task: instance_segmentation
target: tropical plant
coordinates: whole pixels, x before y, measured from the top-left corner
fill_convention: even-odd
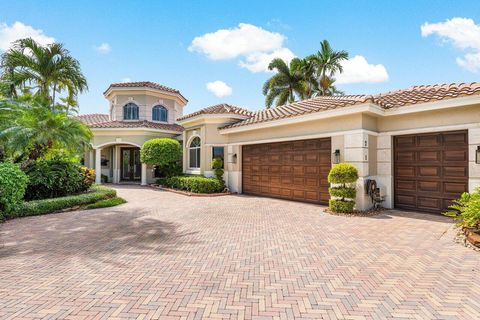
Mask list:
[[[328,175],[328,182],[332,184],[332,187],[328,189],[331,197],[329,201],[329,206],[332,211],[342,213],[352,213],[355,205],[355,200],[356,194],[355,183],[358,179],[358,172],[357,168],[350,164],[346,163],[341,163],[333,166]]]
[[[50,160],[40,160],[30,163],[24,170],[29,179],[25,195],[25,200],[33,200],[58,197],[81,193],[89,189],[93,182],[90,173],[83,169],[78,164],[65,159],[58,158]]]
[[[54,43],[43,46],[31,38],[24,38],[16,41],[11,48],[2,54],[0,66],[3,80],[10,83],[10,94],[13,98],[18,96],[18,91],[27,87],[36,90],[35,95],[40,95],[47,98],[49,102],[49,106],[54,110],[56,103],[56,95],[65,91],[70,101],[75,101],[78,94],[88,90],[88,86],[85,76],[82,74],[79,62],[71,56],[70,52],[61,43]]]
[[[302,60],[297,58],[292,59],[289,64],[280,58],[275,58],[268,66],[269,70],[276,70],[277,73],[266,81],[263,86],[263,93],[266,97],[265,103],[267,108],[270,108],[275,102],[275,106],[278,106],[294,102],[298,99],[304,99],[306,94],[308,91],[308,82],[305,80],[301,70],[302,66]]]
[[[182,190],[194,193],[218,193],[223,191],[224,186],[218,179],[214,178],[209,178],[202,176],[174,176],[162,180],[160,184],[166,187]]]
[[[160,171],[167,176],[175,175],[178,171],[177,167],[182,155],[182,147],[178,141],[170,138],[156,138],[146,141],[143,145],[140,151],[140,156],[141,162],[152,166],[159,167]]]
[[[317,81],[319,85],[319,90],[317,94],[322,96],[335,94],[338,90],[333,86],[334,80],[333,76],[338,72],[339,73],[343,72],[342,62],[348,59],[348,54],[345,50],[338,51],[334,51],[327,40],[323,40],[320,44],[320,50],[315,54],[307,57],[307,60],[311,60],[315,66]]]
[[[0,140],[4,147],[6,155],[11,158],[32,161],[43,157],[55,150],[52,155],[63,154],[73,155],[84,151],[85,147],[89,145],[90,140],[92,136],[90,129],[84,124],[78,120],[63,113],[54,112],[36,99],[26,103],[21,103],[13,101],[7,104],[3,104],[3,107],[9,109],[10,114],[9,119],[0,124]]]
[[[0,219],[7,217],[10,213],[14,211],[17,206],[23,201],[24,194],[27,186],[28,178],[20,169],[18,166],[11,163],[0,163]]]
[[[448,207],[451,209],[443,214],[447,216],[454,217],[457,221],[457,225],[460,226],[480,230],[480,188],[476,188],[471,194],[466,192],[461,195],[459,199],[454,200],[452,205]]]

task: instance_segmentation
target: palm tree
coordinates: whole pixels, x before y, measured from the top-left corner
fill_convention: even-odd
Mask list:
[[[303,100],[308,89],[308,85],[304,78],[300,69],[302,64],[301,59],[295,58],[289,64],[280,58],[275,58],[268,66],[269,70],[276,70],[277,73],[265,82],[263,86],[263,93],[266,97],[266,107],[270,108],[275,101],[275,106],[278,106],[294,102],[297,97]]]
[[[85,146],[89,144],[92,134],[88,127],[78,120],[69,116],[64,113],[56,112],[34,100],[29,103],[13,102],[0,104],[0,108],[15,110],[11,114],[11,119],[3,122],[0,128],[0,142],[4,146],[6,154],[13,159],[27,159],[27,163],[35,160],[44,156],[50,151],[54,149],[69,154],[80,152]]]
[[[319,91],[317,95],[330,95],[328,94],[337,90],[331,90],[329,86],[334,82],[332,80],[335,73],[339,72],[343,72],[343,68],[341,62],[348,59],[348,54],[345,50],[338,51],[334,51],[327,40],[323,40],[320,44],[321,49],[315,54],[306,58],[311,61],[315,64],[317,80],[319,85]]]
[[[70,99],[76,99],[78,94],[88,90],[87,81],[81,71],[79,62],[70,55],[70,53],[62,44],[54,43],[43,46],[30,38],[17,40],[13,46],[2,55],[1,59],[0,68],[2,72],[2,78],[11,83],[10,90],[11,96],[16,97],[18,89],[23,89],[29,85],[35,90],[37,95],[41,95],[47,98],[50,103],[50,108],[54,109],[55,104],[56,94],[66,91]]]
[[[314,60],[306,58],[300,60],[299,65],[299,71],[301,74],[307,85],[305,94],[305,98],[310,98],[315,95],[318,90],[318,82],[316,78],[316,65]]]

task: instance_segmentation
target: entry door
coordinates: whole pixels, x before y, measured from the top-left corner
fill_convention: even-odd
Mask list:
[[[140,153],[140,149],[136,148],[121,148],[121,160],[122,164],[121,169],[121,174],[122,180],[128,181],[141,180],[141,170]]]

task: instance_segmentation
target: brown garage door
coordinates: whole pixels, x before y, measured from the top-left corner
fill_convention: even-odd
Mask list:
[[[331,165],[331,142],[330,138],[317,139],[253,145],[247,145],[242,147],[243,167],[242,179],[244,193],[274,197],[307,202],[313,202],[327,205],[329,199],[327,178]]]
[[[399,208],[438,213],[445,211],[450,204],[452,199],[458,198],[461,193],[468,190],[468,135],[466,131],[448,132],[398,136],[394,137],[394,160],[395,206]]]

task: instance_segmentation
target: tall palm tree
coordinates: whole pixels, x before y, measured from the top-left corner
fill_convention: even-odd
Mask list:
[[[277,73],[265,82],[263,86],[263,93],[266,97],[266,107],[270,108],[275,101],[275,107],[296,101],[296,98],[304,99],[306,94],[308,85],[303,76],[300,70],[301,66],[301,59],[295,58],[291,60],[290,64],[279,58],[275,58],[268,66],[269,70],[276,70]]]
[[[299,65],[299,71],[305,81],[307,85],[305,93],[305,98],[310,98],[315,95],[318,90],[318,86],[319,86],[318,82],[316,78],[316,65],[314,60],[306,58],[300,60]]]
[[[64,113],[56,112],[38,102],[24,103],[14,101],[7,104],[2,104],[4,109],[11,109],[16,112],[11,112],[11,119],[3,122],[0,128],[0,142],[4,146],[6,154],[12,158],[26,158],[29,162],[45,156],[52,149],[63,151],[70,154],[80,152],[85,146],[89,144],[92,134],[88,127],[75,118],[70,117]]]
[[[334,51],[327,40],[323,40],[320,44],[320,50],[315,54],[308,57],[307,59],[313,61],[314,65],[315,63],[317,80],[319,85],[319,90],[318,95],[329,95],[333,90],[329,86],[333,83],[332,80],[335,73],[344,71],[341,62],[348,59],[348,54],[345,50],[338,51]]]
[[[43,46],[30,38],[25,38],[15,42],[13,46],[2,55],[0,65],[3,79],[11,83],[10,91],[12,96],[17,96],[17,90],[22,89],[28,86],[35,90],[37,95],[41,95],[45,97],[49,100],[51,109],[55,107],[56,94],[66,91],[70,99],[76,99],[78,94],[88,90],[88,86],[85,76],[82,74],[79,62],[71,56],[70,52],[61,44],[54,43]]]

